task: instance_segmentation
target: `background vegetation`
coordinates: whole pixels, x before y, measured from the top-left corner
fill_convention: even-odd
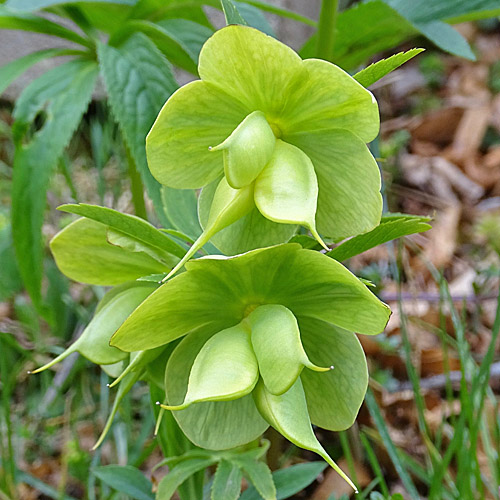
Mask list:
[[[498,2],[441,0],[421,9],[405,0],[374,0],[346,5],[335,17],[334,2],[324,1],[319,22],[278,8],[273,2],[238,2],[236,16],[269,33],[274,15],[286,16],[290,23],[310,25],[312,34],[300,52],[305,57],[318,54],[353,72],[376,60],[419,45],[428,50],[372,87],[380,103],[383,122],[381,136],[372,146],[384,176],[384,188],[387,210],[434,216],[433,230],[352,258],[348,265],[357,275],[375,282],[378,295],[395,311],[385,335],[361,340],[369,358],[372,381],[357,423],[347,433],[320,433],[320,440],[360,487],[358,498],[385,498],[399,494],[412,499],[500,498],[500,443],[498,334],[500,326],[497,310],[500,240],[499,212],[500,206],[500,31]],[[0,499],[153,498],[150,492],[169,467],[153,468],[166,456],[177,456],[190,448],[171,422],[169,434],[153,438],[154,420],[150,402],[159,399],[137,384],[123,400],[105,444],[91,452],[105,422],[117,391],[107,386],[110,379],[73,354],[53,371],[30,377],[27,372],[45,363],[82,332],[104,290],[71,283],[57,271],[46,246],[49,238],[73,219],[54,210],[62,202],[98,203],[142,216],[195,238],[197,228],[186,214],[193,205],[192,193],[177,199],[171,190],[162,191],[147,171],[143,141],[160,107],[177,86],[175,76],[194,79],[198,49],[215,28],[202,5],[220,8],[219,2],[142,1],[64,3],[45,0],[11,0],[0,6],[0,28],[39,32],[67,42],[0,67],[0,91],[34,64],[51,56],[62,62],[28,85],[16,102],[0,102]],[[339,478],[314,456],[285,442],[271,430],[267,455],[281,498],[335,499],[351,494]],[[192,484],[211,481],[213,466],[191,477]],[[240,498],[260,498],[250,486]],[[138,94],[145,99],[140,109],[136,106]]]

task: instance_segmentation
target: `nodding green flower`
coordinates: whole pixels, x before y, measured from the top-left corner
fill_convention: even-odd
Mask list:
[[[352,425],[366,392],[368,378],[365,356],[354,331],[366,334],[376,334],[384,329],[390,313],[389,308],[375,297],[360,281],[338,262],[320,253],[304,249],[293,243],[252,251],[232,258],[201,258],[185,264],[187,271],[172,279],[152,293],[127,319],[110,340],[110,344],[126,351],[138,351],[160,347],[175,341],[177,345],[168,359],[165,372],[166,409],[171,410],[185,434],[197,445],[211,449],[226,449],[245,444],[255,439],[270,425],[295,444],[318,453],[343,475],[313,435],[311,423],[330,430],[342,430]]]
[[[199,58],[199,80],[183,86],[166,102],[147,138],[147,153],[150,170],[162,184],[175,188],[203,188],[199,202],[199,216],[205,231],[179,267],[210,238],[225,254],[234,254],[287,241],[300,225],[304,226],[324,245],[318,232],[336,241],[371,229],[379,223],[382,207],[379,170],[365,143],[375,139],[379,129],[378,107],[372,94],[341,69],[326,61],[314,59],[303,60],[291,49],[277,40],[249,27],[229,26],[218,31],[205,43]]]

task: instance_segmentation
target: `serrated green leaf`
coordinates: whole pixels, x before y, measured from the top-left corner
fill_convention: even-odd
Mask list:
[[[426,231],[432,227],[428,224],[430,218],[426,217],[413,216],[409,216],[402,214],[393,214],[382,217],[380,224],[372,230],[366,233],[354,237],[338,246],[326,254],[330,257],[340,261],[346,260],[365,251],[392,240],[405,236]]]
[[[215,473],[211,491],[211,500],[236,500],[240,497],[241,488],[242,472],[238,466],[226,460],[221,460],[218,465],[217,469]]]
[[[259,382],[253,394],[258,409],[268,423],[290,441],[300,447],[318,454],[357,492],[356,488],[352,482],[348,477],[331,458],[319,442],[314,434],[309,418],[305,396],[300,379],[298,379],[289,391],[279,396],[273,395],[267,391],[263,383]]]
[[[110,227],[146,244],[181,258],[185,253],[184,249],[165,234],[146,221],[134,215],[122,213],[107,207],[85,204],[67,204],[59,206],[58,210],[88,218]]]
[[[245,458],[240,456],[236,456],[231,460],[240,466],[253,486],[264,500],[276,500],[276,490],[271,471],[265,463],[261,461],[249,458]]]
[[[135,467],[129,465],[125,466],[111,465],[95,467],[90,471],[103,482],[118,492],[124,493],[128,496],[136,500],[155,500],[152,491],[152,484],[144,475],[140,470]]]
[[[201,49],[206,40],[213,34],[213,30],[207,27],[192,21],[185,19],[166,19],[156,22],[138,19],[127,22],[113,37],[122,37],[135,32],[141,32],[147,35],[167,58],[173,64],[182,68],[196,75],[197,71],[196,67]]]
[[[10,2],[5,5],[0,5],[0,28],[16,30],[21,30],[50,35],[65,39],[88,48],[93,48],[93,42],[83,37],[77,33],[48,19],[20,11],[22,4],[16,0],[16,2]],[[15,3],[16,9],[9,8]]]
[[[55,236],[50,243],[51,251],[60,270],[67,276],[76,281],[99,285],[115,285],[156,273],[168,272],[169,268],[143,252],[130,252],[120,247],[110,244],[108,240],[107,226],[93,220],[84,217],[73,222]]]
[[[374,63],[360,71],[353,76],[359,83],[366,87],[368,87],[408,61],[426,49],[415,48],[407,51],[398,53],[391,56],[389,58],[380,60]]]
[[[101,69],[106,85],[112,112],[117,121],[146,188],[155,206],[158,216],[163,224],[167,225],[161,201],[160,186],[150,173],[146,162],[145,139],[161,107],[170,95],[176,90],[177,86],[168,62],[151,40],[139,32],[130,37],[119,49],[99,43],[98,52]]]
[[[280,305],[275,304],[260,306],[246,318],[251,331],[251,342],[258,362],[260,374],[266,387],[272,394],[279,395],[287,391],[295,382],[304,367],[322,372],[330,370],[330,364],[325,368],[321,368],[313,364],[309,359],[302,345],[299,328],[295,317],[288,309]]]
[[[14,113],[15,123],[13,129],[16,140],[12,194],[12,209],[13,231],[16,255],[23,280],[35,304],[41,304],[41,283],[43,268],[43,245],[41,232],[46,201],[46,191],[52,172],[70,139],[89,103],[97,76],[97,65],[92,62],[76,60],[57,67],[49,71],[27,86],[17,101]],[[42,127],[30,136],[27,131],[39,113],[45,117]]]
[[[172,412],[174,417],[185,434],[194,444],[201,447],[214,450],[223,450],[243,445],[259,437],[266,429],[268,425],[260,415],[256,408],[251,395],[231,401],[198,403],[186,409]],[[212,336],[214,332],[207,331],[190,334],[178,344],[168,361],[165,376],[165,385],[167,399],[171,404],[182,403],[186,393],[190,371],[196,357],[207,340]]]
[[[179,405],[161,405],[168,410],[183,410],[192,404],[207,401],[231,401],[250,393],[257,382],[259,375],[258,364],[250,340],[249,332],[239,324],[235,326],[217,333],[210,338],[203,346],[195,359],[190,372],[186,395],[183,402]]]
[[[234,24],[247,25],[247,23],[242,16],[238,10],[236,6],[232,0],[220,0],[221,2],[222,9],[224,13],[227,25]]]
[[[277,495],[276,496],[277,500],[284,500],[301,491],[312,483],[327,466],[324,462],[318,461],[298,464],[276,471],[271,475],[276,486]],[[261,497],[252,485],[241,495],[240,500],[261,500],[262,496]]]
[[[72,51],[65,49],[47,49],[31,53],[25,56],[19,58],[0,67],[0,96],[8,86],[33,65],[44,59],[54,57],[69,55],[78,51]]]
[[[172,469],[160,482],[158,486],[158,490],[156,496],[156,500],[170,500],[179,486],[191,476],[197,472],[205,469],[214,464],[215,460],[213,459],[191,459],[181,463]]]

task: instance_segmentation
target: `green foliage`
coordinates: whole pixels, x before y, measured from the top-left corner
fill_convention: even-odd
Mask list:
[[[322,462],[311,462],[295,465],[273,472],[272,476],[276,489],[276,499],[281,500],[289,498],[293,495],[301,491],[314,481],[321,472],[325,469],[326,465]],[[261,500],[261,498],[267,499],[263,494],[254,487],[250,486],[241,496],[241,500]]]
[[[33,82],[26,88],[17,102],[14,112],[15,121],[14,128],[16,147],[12,193],[12,222],[14,241],[20,272],[26,286],[35,304],[41,308],[41,286],[43,267],[43,245],[41,229],[43,223],[46,192],[50,178],[59,158],[70,139],[89,103],[97,75],[97,66],[91,62],[80,60],[75,60],[52,69]],[[39,130],[31,130],[30,126],[38,116],[43,122]]]
[[[388,58],[380,60],[355,74],[354,77],[359,83],[365,87],[368,87],[386,75],[390,73],[412,58],[421,53],[425,49],[411,49],[407,51],[395,54]]]
[[[382,217],[380,225],[371,231],[354,237],[334,248],[327,255],[339,261],[343,261],[386,242],[405,236],[426,231],[431,227],[428,223],[431,218],[396,214],[388,214]]]
[[[135,500],[153,500],[152,489],[152,484],[144,476],[142,472],[135,467],[131,466],[124,466],[108,465],[93,468],[91,472],[102,481],[115,490],[125,494]]]
[[[169,499],[178,491],[182,500],[200,497],[206,468],[217,465],[211,492],[212,499],[238,499],[243,475],[253,484],[240,498],[287,498],[310,484],[326,465],[322,463],[301,464],[272,474],[261,458],[265,451],[252,444],[270,424],[295,445],[318,453],[350,483],[313,434],[312,424],[331,430],[345,429],[354,422],[368,384],[367,362],[355,333],[376,334],[383,329],[391,312],[360,281],[338,262],[385,242],[428,229],[428,218],[395,214],[381,218],[380,172],[366,145],[378,135],[378,105],[365,88],[416,55],[419,49],[397,54],[364,69],[353,78],[335,65],[318,59],[305,61],[285,45],[245,25],[265,24],[258,7],[314,25],[307,19],[259,2],[221,2],[228,24],[238,23],[214,33],[198,2],[79,2],[68,6],[65,2],[23,0],[0,6],[0,27],[49,33],[79,44],[83,49],[63,52],[74,59],[45,74],[26,89],[16,106],[16,147],[13,220],[20,271],[37,306],[41,309],[42,219],[48,180],[88,105],[98,72],[104,77],[111,109],[128,151],[136,214],[145,216],[142,187],[133,176],[136,166],[164,230],[134,216],[91,205],[66,205],[62,209],[82,217],[62,230],[50,244],[59,268],[72,279],[98,285],[111,285],[81,337],[45,369],[76,350],[116,377],[117,393],[98,445],[103,441],[128,393],[139,378],[147,381],[156,409],[159,440],[171,469],[159,485],[157,499]],[[445,22],[497,13],[492,1],[450,2],[419,8],[404,0],[369,0],[339,13],[332,57],[342,68],[353,68],[379,52],[421,33],[445,50],[474,57],[465,40]],[[475,451],[480,424],[474,421],[484,406],[488,370],[495,353],[489,349],[482,365],[472,372],[470,395],[461,387],[463,415],[444,458],[429,450],[433,476],[407,459],[391,440],[371,393],[367,405],[404,485],[413,497],[418,494],[412,475],[419,475],[433,495],[447,478],[447,465],[456,458],[464,491],[472,491],[477,482],[477,466],[458,452],[466,446]],[[151,485],[135,467],[94,467],[94,478],[136,499],[151,498]],[[0,69],[4,87],[34,63],[64,53],[53,49],[32,54]],[[28,12],[47,7],[78,24],[78,32]],[[178,89],[169,63],[199,74],[201,79]],[[188,262],[201,248],[213,254],[209,239],[225,254],[248,252],[233,258],[214,257]],[[322,233],[327,242],[351,238],[324,255],[318,252]],[[460,355],[467,360],[467,346],[454,313]],[[45,305],[66,286],[49,279],[53,285]],[[316,55],[314,38],[307,44],[302,54]],[[296,234],[299,224],[316,238]],[[408,367],[417,394],[415,373]],[[467,445],[466,424],[473,440]],[[2,378],[9,371],[2,360]],[[198,200],[193,189],[203,188]],[[196,242],[187,250],[182,242]]]

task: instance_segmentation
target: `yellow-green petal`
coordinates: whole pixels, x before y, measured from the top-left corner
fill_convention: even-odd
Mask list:
[[[301,150],[294,146],[278,140],[272,157],[269,163],[255,181],[255,204],[263,216],[275,222],[290,224],[299,224],[308,228],[316,239],[328,250],[317,232],[315,218],[318,193],[318,186],[313,164],[309,158]]]
[[[247,320],[251,333],[251,342],[258,362],[260,374],[268,391],[276,395],[283,394],[294,384],[304,367],[319,372],[330,371],[330,365],[324,368],[314,365],[309,359],[302,345],[299,328],[295,317],[286,307],[276,304],[259,306],[248,316]]]
[[[276,138],[263,113],[256,110],[245,118],[225,141],[210,150],[214,152],[219,151],[223,152],[225,178],[230,186],[235,189],[243,188],[254,181],[270,160],[274,150]]]
[[[226,255],[237,255],[253,249],[271,246],[287,241],[294,235],[297,229],[297,225],[275,223],[263,216],[255,206],[248,214],[216,234],[211,238],[211,242]],[[217,185],[219,181],[215,181],[202,189],[199,199],[198,208],[199,219],[203,227],[206,227],[211,206]]]
[[[338,473],[348,482],[355,491],[358,491],[352,482],[331,458],[319,442],[314,434],[309,417],[304,391],[299,377],[291,388],[285,393],[281,395],[274,395],[269,392],[261,380],[257,385],[253,394],[257,407],[262,415],[268,422],[273,427],[287,439],[297,446],[301,448],[315,452],[319,455]]]
[[[349,428],[354,422],[364,398],[368,383],[368,371],[365,356],[357,336],[353,333],[319,320],[304,317],[299,319],[299,325],[301,332],[303,345],[310,359],[319,364],[331,363],[335,368],[327,373],[318,373],[308,370],[302,371],[301,378],[306,396],[310,416],[313,424],[328,430],[339,431]]]
[[[181,405],[161,405],[168,410],[182,410],[194,403],[209,401],[228,401],[240,398],[251,392],[257,382],[259,374],[257,361],[252,348],[248,331],[240,325],[236,326],[217,333],[208,340],[201,349],[194,361],[189,377],[186,395]]]
[[[198,71],[202,80],[215,85],[237,99],[246,107],[252,111],[258,110],[264,112],[267,119],[272,121],[278,117],[289,96],[288,87],[296,73],[301,70],[302,60],[292,49],[275,39],[253,28],[239,25],[232,25],[218,31],[207,40],[200,53]]]
[[[343,130],[331,130],[297,134],[292,135],[287,138],[290,142],[302,150],[312,161],[317,176],[319,192],[316,219],[318,231],[324,235],[332,238],[336,241],[371,230],[379,224],[382,212],[381,179],[378,165],[363,141],[350,132]]]
[[[202,187],[220,176],[223,171],[222,152],[212,152],[208,149],[223,142],[252,110],[246,108],[228,94],[214,86],[202,81],[194,81],[182,87],[174,93],[164,105],[146,139],[146,149],[149,168],[154,177],[161,183],[170,187],[182,189]]]
[[[172,413],[182,430],[191,441],[198,446],[210,449],[227,449],[243,445],[257,438],[265,431],[268,426],[267,422],[261,417],[250,394],[232,401],[202,402]],[[168,361],[165,376],[165,384],[167,399],[170,404],[181,404],[185,397],[191,368],[200,350],[210,337],[211,333],[195,333],[188,336],[178,344]]]
[[[289,93],[286,106],[281,115],[280,121],[283,132],[283,139],[287,140],[288,134],[314,132],[320,130],[342,129],[347,130],[356,135],[365,142],[370,142],[378,135],[380,119],[377,103],[372,94],[347,73],[337,66],[324,60],[310,59],[303,61],[303,74],[297,73],[293,92]]]

